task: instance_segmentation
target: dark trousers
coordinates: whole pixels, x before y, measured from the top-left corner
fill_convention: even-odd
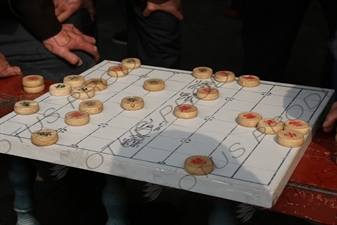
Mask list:
[[[295,39],[300,27],[309,4],[310,0],[272,0],[268,1],[262,0],[248,0],[246,4],[243,20],[243,29],[242,33],[244,52],[244,57],[243,74],[253,74],[259,76],[262,80],[280,81],[286,67],[294,40]]]
[[[127,8],[128,32],[128,57],[136,57],[141,59],[142,64],[156,66],[172,68],[180,68],[181,64],[180,60],[181,60],[182,49],[179,28],[179,20],[170,14],[162,11],[157,11],[147,18],[142,17],[142,11],[145,9],[147,0],[129,0]]]
[[[13,19],[10,20],[0,19],[0,52],[4,55],[11,65],[20,67],[24,75],[35,74],[41,74],[45,79],[60,82],[62,81],[64,76],[72,74],[78,74],[83,72],[96,64],[91,55],[81,51],[74,51],[74,53],[80,57],[83,62],[82,66],[73,66],[63,59],[53,54],[43,46],[43,44],[29,33],[17,20]],[[88,34],[92,34],[93,23],[89,18],[89,14],[81,9],[65,22],[72,23],[78,28]]]
[[[277,81],[284,81],[282,77],[286,68],[293,44],[301,25],[309,4],[312,0],[272,0],[268,1],[262,0],[250,0],[246,2],[243,20],[243,30],[242,34],[244,51],[244,57],[243,74],[255,74],[264,80]],[[337,18],[337,1],[333,0],[320,0],[321,7],[325,16],[330,34],[330,39],[334,38],[334,32],[336,28]],[[326,63],[320,76],[321,83],[317,86],[327,87],[331,87],[333,78],[333,61],[332,54],[329,53],[326,57]]]

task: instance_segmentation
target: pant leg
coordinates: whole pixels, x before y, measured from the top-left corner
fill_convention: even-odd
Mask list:
[[[239,13],[239,15],[243,16],[241,15],[243,15],[246,4],[246,1],[248,0],[233,0],[231,4],[231,8]]]
[[[3,53],[11,65],[20,67],[24,75],[35,74],[40,74],[46,79],[59,82],[62,81],[64,76],[71,74],[78,74],[88,69],[96,64],[91,55],[81,51],[75,51],[73,52],[82,59],[83,63],[81,66],[73,66],[63,59],[53,54],[43,46],[43,44],[34,37],[17,21],[13,19],[13,20],[0,20],[0,52]]]
[[[73,204],[72,206],[74,219],[77,225],[102,225],[106,223],[108,217],[104,206],[102,200],[102,191],[106,184],[105,176],[100,173],[74,168],[70,168],[65,177],[65,181],[69,189]]]
[[[243,21],[243,30],[242,34],[244,53],[244,57],[243,74],[253,74],[259,76],[262,80],[280,81],[287,65],[293,43],[299,30],[310,1],[308,0],[300,0],[296,1],[290,0],[273,0],[269,1],[261,0],[247,0]]]
[[[333,87],[335,91],[335,99],[337,102],[337,25],[334,34],[335,34],[334,37],[333,43],[331,44],[333,59],[334,59],[333,72],[332,76],[333,80]]]
[[[142,64],[156,66],[175,68],[180,68],[182,51],[179,28],[179,20],[170,14],[162,11],[157,11],[147,18],[142,17],[142,12],[146,6],[146,0],[129,0],[127,15],[128,23],[128,57],[136,57],[140,59]]]
[[[337,68],[336,64],[337,52],[337,44],[333,44],[336,43],[337,33],[337,1],[335,0],[319,0],[325,17],[329,32],[329,42],[331,42],[330,48],[331,51],[328,52],[325,61],[322,74],[320,78],[320,85],[323,87],[332,88],[336,90],[337,90]]]

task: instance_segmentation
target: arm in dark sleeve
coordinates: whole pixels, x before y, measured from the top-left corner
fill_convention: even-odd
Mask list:
[[[8,0],[10,6],[12,11],[35,37],[41,40],[47,39],[59,33],[62,27],[61,23],[58,20],[55,14],[55,8],[52,0]]]

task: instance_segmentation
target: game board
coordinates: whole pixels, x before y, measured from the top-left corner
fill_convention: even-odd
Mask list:
[[[97,93],[93,98],[104,102],[104,109],[102,113],[91,116],[90,123],[84,126],[76,127],[68,126],[64,121],[65,114],[76,109],[81,101],[68,96],[64,97],[54,96],[47,93],[36,99],[40,106],[39,112],[32,115],[18,115],[13,112],[0,119],[0,133],[1,153],[15,155],[99,172],[223,198],[270,208],[277,200],[297,164],[323,119],[332,102],[334,90],[262,81],[258,87],[250,88],[242,87],[235,82],[223,84],[210,79],[202,80],[194,78],[189,71],[185,71],[146,66],[130,71],[129,75],[119,78],[110,77],[107,73],[107,68],[120,62],[104,61],[82,74],[86,79],[101,77],[108,80],[108,89]],[[275,135],[263,135],[255,129],[239,126],[236,121],[237,114],[244,111],[256,111],[264,117],[278,117],[283,120],[299,118],[306,121],[312,126],[312,130],[306,137],[304,144],[298,148],[289,148],[278,145],[275,140]],[[216,167],[211,174],[200,176],[188,175],[184,169],[184,161],[189,155],[210,155]],[[57,129],[60,139],[56,144],[46,147],[38,147],[31,144],[30,138],[31,132],[43,128]],[[198,117],[191,119],[178,119],[172,113],[175,106],[183,103],[193,104],[199,108]],[[145,107],[138,111],[125,111],[120,106],[121,99],[130,95],[137,95],[144,99]],[[196,89],[203,86],[218,87],[221,96],[215,101],[201,101],[194,96]],[[150,78],[160,78],[166,81],[166,89],[159,92],[148,92],[142,88],[144,80]]]

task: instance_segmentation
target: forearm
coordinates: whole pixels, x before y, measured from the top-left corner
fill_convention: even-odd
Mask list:
[[[13,14],[17,16],[20,20],[34,36],[41,40],[47,39],[59,33],[62,27],[61,23],[58,20],[55,14],[55,10],[54,5],[52,0],[8,0]]]

